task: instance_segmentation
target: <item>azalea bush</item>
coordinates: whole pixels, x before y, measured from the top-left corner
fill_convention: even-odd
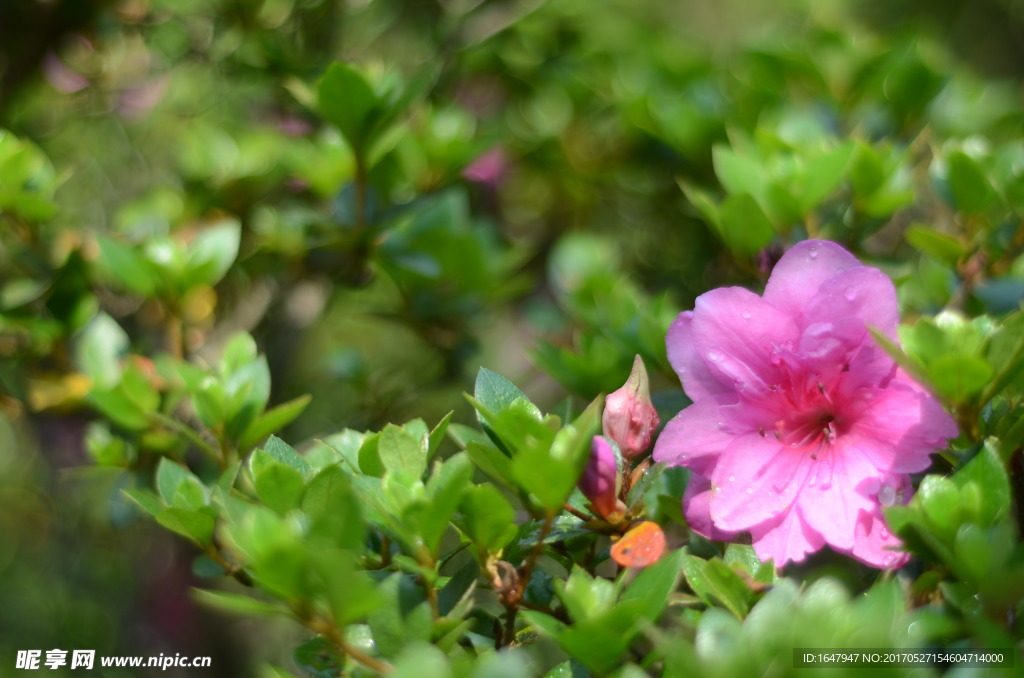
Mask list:
[[[0,493],[3,662],[22,649],[97,649],[102,654],[213,654],[210,676],[451,676],[836,675],[864,668],[800,658],[856,651],[917,653],[918,659],[870,667],[886,675],[1015,675],[1024,660],[1024,400],[1024,118],[1019,80],[1000,80],[961,62],[923,29],[895,33],[867,27],[845,3],[819,2],[706,16],[688,3],[555,1],[544,3],[448,2],[181,3],[156,1],[91,7],[40,52],[36,79],[19,74],[30,52],[0,45],[13,69],[0,110]],[[969,666],[968,652],[1002,657]]]

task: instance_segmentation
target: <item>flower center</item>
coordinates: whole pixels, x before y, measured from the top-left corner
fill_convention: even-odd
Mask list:
[[[785,414],[776,421],[770,431],[761,431],[762,435],[774,435],[776,439],[789,447],[806,449],[833,444],[841,432],[841,420],[837,412],[836,404],[823,384],[819,382],[810,388],[786,392],[776,391],[781,400],[779,411]]]

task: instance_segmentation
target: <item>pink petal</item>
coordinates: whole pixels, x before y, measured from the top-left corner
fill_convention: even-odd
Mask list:
[[[713,290],[697,297],[692,325],[694,344],[701,358],[719,381],[731,384],[735,390],[761,392],[781,380],[783,372],[777,361],[772,362],[773,348],[783,346],[792,346],[798,338],[799,332],[792,318],[748,290],[733,287]]]
[[[667,424],[657,439],[653,453],[653,460],[686,467],[701,475],[709,475],[718,456],[736,437],[722,430],[718,423],[722,420],[721,407],[735,402],[735,398],[724,396],[707,396],[683,410]]]
[[[861,266],[855,257],[840,246],[829,241],[809,240],[797,244],[784,254],[773,270],[765,289],[764,299],[792,316],[796,317],[802,314],[819,289],[826,281],[842,271]]]
[[[803,560],[807,554],[821,549],[825,543],[821,535],[809,528],[796,506],[774,520],[751,530],[754,550],[759,558],[763,561],[773,560],[776,568],[780,568],[789,562],[798,562]]]
[[[889,336],[895,337],[895,329],[898,322],[898,309],[895,289],[890,279],[878,269],[865,266],[858,266],[840,272],[822,282],[817,292],[808,302],[803,316],[817,322],[834,322],[853,318],[880,329]]]
[[[823,536],[829,544],[839,549],[848,550],[854,546],[857,518],[861,511],[870,511],[876,503],[858,489],[879,475],[877,468],[856,450],[843,445],[841,440],[831,446],[824,445],[818,450],[809,475],[799,493],[799,505],[808,525]]]
[[[804,483],[811,466],[804,452],[787,448],[773,438],[766,438],[756,433],[737,437],[721,456],[711,475],[714,493],[710,505],[712,518],[716,526],[725,530],[747,530],[776,518],[794,503],[799,489]]]
[[[687,396],[694,402],[708,396],[732,391],[730,385],[719,380],[708,368],[696,349],[692,331],[693,311],[685,311],[680,314],[669,328],[666,338],[667,353],[669,360],[679,377]]]
[[[736,532],[722,530],[715,526],[711,518],[710,509],[710,501],[712,496],[710,480],[704,476],[692,474],[683,497],[683,512],[690,529],[708,539],[720,541],[731,541],[737,536]]]
[[[871,512],[865,512],[860,515],[857,524],[855,541],[850,554],[868,565],[881,568],[894,569],[901,567],[909,560],[909,554],[896,551],[903,545],[900,540],[889,532],[880,510],[877,509]]]
[[[936,400],[926,393],[905,382],[894,379],[885,389],[869,389],[857,394],[860,401],[854,405],[849,430],[844,433],[845,442],[856,447],[881,472],[907,473],[921,471],[930,465],[929,455],[937,449],[944,447],[949,439],[957,435],[957,426]]]

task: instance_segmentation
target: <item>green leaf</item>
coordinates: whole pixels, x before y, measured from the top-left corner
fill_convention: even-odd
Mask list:
[[[940,394],[960,404],[981,391],[993,376],[993,370],[985,359],[977,356],[955,353],[948,353],[927,364],[926,373],[928,382],[934,385]]]
[[[171,505],[179,484],[188,477],[193,477],[190,471],[181,465],[172,461],[166,457],[162,457],[158,464],[156,475],[156,485],[162,499],[169,505]]]
[[[248,596],[226,592],[192,588],[192,597],[200,604],[219,611],[246,616],[287,616],[291,614],[287,607],[281,604],[261,601]]]
[[[528,446],[552,443],[555,432],[554,419],[543,417],[533,404],[522,398],[516,400],[498,412],[491,411],[473,397],[466,396],[470,403],[476,408],[478,416],[482,419],[482,428],[498,447],[510,455],[514,455],[519,449]]]
[[[176,507],[194,511],[198,511],[208,503],[208,496],[206,488],[198,479],[191,475],[187,475],[179,482],[172,498],[171,505]]]
[[[994,190],[981,167],[974,159],[962,152],[957,151],[950,154],[946,159],[948,166],[948,180],[955,207],[964,214],[975,214],[981,212],[991,204],[996,196]]]
[[[277,461],[293,468],[299,472],[302,476],[306,477],[311,473],[312,469],[306,460],[293,448],[279,438],[272,435],[268,439],[263,448],[264,452]]]
[[[363,76],[350,66],[344,63],[336,62],[329,66],[318,85],[318,106],[325,119],[339,129],[357,155],[364,154],[373,140],[365,137],[372,122],[371,117],[378,104],[377,98],[371,86]]]
[[[362,514],[360,502],[348,477],[342,469],[337,466],[328,466],[323,469],[309,482],[301,501],[301,508],[312,520],[307,537],[312,541],[321,540],[336,547],[359,552],[362,548],[366,527]]]
[[[459,509],[461,515],[455,520],[458,526],[478,548],[488,553],[497,553],[515,537],[518,531],[515,522],[515,511],[512,505],[495,486],[489,484],[469,486],[461,498]]]
[[[150,515],[155,516],[167,507],[166,505],[157,494],[150,490],[142,488],[134,489],[122,489],[122,493],[124,494]]]
[[[215,523],[214,518],[206,513],[172,507],[162,511],[155,516],[157,522],[168,529],[194,541],[201,545],[206,545],[211,542]]]
[[[718,207],[708,193],[697,188],[686,182],[680,181],[679,185],[688,201],[695,206],[707,224],[724,239],[724,230]]]
[[[80,333],[75,346],[76,360],[80,369],[90,378],[95,386],[100,389],[110,389],[116,386],[122,373],[121,361],[127,353],[129,346],[128,335],[113,318],[104,312],[100,312],[93,319]]]
[[[741,155],[729,147],[721,145],[715,145],[712,149],[712,156],[715,172],[726,191],[730,194],[746,194],[757,197],[763,195],[766,182],[767,173],[759,161],[747,155]]]
[[[322,636],[316,636],[301,644],[294,650],[293,655],[296,664],[312,678],[336,678],[346,673],[345,664],[345,655],[332,643]]]
[[[889,175],[884,163],[878,152],[868,144],[860,140],[854,142],[856,150],[852,157],[849,169],[849,176],[851,184],[856,195],[865,197],[873,194],[882,187]]]
[[[428,676],[432,678],[452,678],[453,674],[449,658],[443,651],[433,645],[417,643],[406,646],[394,663],[394,671],[388,675],[394,678],[423,678]]]
[[[738,567],[747,573],[750,577],[756,581],[767,584],[775,583],[779,578],[775,568],[771,562],[762,562],[754,550],[752,546],[734,543],[727,546],[723,559],[725,563],[733,567]]]
[[[598,429],[603,398],[597,398],[572,424],[560,429],[549,446],[538,439],[518,450],[512,460],[510,469],[513,477],[523,489],[533,494],[544,508],[549,512],[557,513],[574,488],[589,454],[592,438]]]
[[[1013,498],[1008,474],[997,449],[998,441],[991,439],[986,440],[980,452],[952,476],[952,481],[963,490],[969,483],[975,484],[980,490],[980,513],[978,517],[979,523],[986,527],[1005,520],[1009,513]]]
[[[964,251],[959,242],[955,237],[936,231],[926,225],[914,223],[908,228],[905,234],[905,238],[909,244],[919,251],[929,255],[951,268],[955,268],[959,259],[964,255]]]
[[[818,152],[806,158],[806,166],[802,169],[800,186],[795,191],[802,212],[807,213],[815,208],[835,191],[845,175],[855,148],[853,142],[846,142],[834,148]]]
[[[402,470],[417,478],[421,477],[426,469],[426,452],[412,434],[400,427],[389,423],[381,433],[378,445],[378,453],[382,464],[386,470],[392,471]]]
[[[243,452],[253,447],[266,437],[281,430],[301,415],[311,401],[311,396],[307,394],[281,404],[265,412],[250,423],[242,437],[239,446]]]
[[[722,227],[722,236],[728,248],[737,255],[746,256],[754,254],[770,243],[775,234],[772,224],[757,201],[748,193],[734,193],[726,198],[720,206],[719,211]]]
[[[420,519],[421,524],[420,533],[426,546],[432,553],[436,553],[442,537],[460,502],[462,495],[466,490],[473,473],[473,464],[466,453],[459,453],[451,457],[442,464],[436,465],[426,485],[427,505]]]
[[[540,411],[533,405],[522,391],[511,382],[494,372],[485,368],[480,368],[476,379],[473,397],[486,408],[497,415],[518,400],[524,401],[537,412],[539,418]]]
[[[655,621],[664,609],[677,585],[682,572],[684,553],[681,549],[667,554],[654,564],[643,569],[629,585],[620,600],[620,605],[629,607],[631,611],[650,622]]]
[[[360,570],[356,555],[349,551],[325,549],[316,551],[310,554],[313,567],[314,580],[317,592],[325,597],[335,621],[339,625],[350,624],[362,620],[382,603],[382,599],[373,580],[364,571]]]
[[[396,573],[391,575],[378,585],[377,589],[381,596],[381,605],[369,614],[367,621],[372,633],[375,645],[382,655],[388,658],[394,658],[411,642],[426,642],[430,640],[431,628],[431,615],[429,607],[425,601],[421,590],[408,575]]]
[[[87,395],[86,400],[114,423],[123,428],[133,431],[140,431],[149,427],[150,419],[146,410],[130,397],[122,384],[118,384],[115,388],[106,390],[95,388]]]
[[[952,480],[938,476],[931,475],[925,477],[921,484],[918,492],[914,499],[922,508],[931,525],[938,529],[941,534],[951,537],[959,526],[963,519],[963,511],[960,505],[960,493],[957,486]]]
[[[241,222],[236,219],[228,219],[204,228],[188,245],[186,269],[184,283],[189,288],[200,285],[214,285],[222,279],[237,258],[241,239]]]
[[[453,575],[438,593],[438,604],[439,612],[442,617],[450,617],[456,619],[460,619],[470,612],[474,606],[473,595],[478,581],[479,569],[476,562],[470,560]]]
[[[689,585],[700,598],[710,605],[721,604],[739,619],[744,619],[753,604],[753,594],[741,577],[720,559],[716,558],[706,560],[684,553],[682,569]]]
[[[358,462],[361,473],[378,478],[383,476],[386,470],[381,460],[379,452],[381,433],[373,433],[364,438],[358,452]]]
[[[302,473],[292,466],[282,463],[263,450],[256,450],[252,455],[249,463],[254,487],[260,499],[269,507],[282,514],[298,507],[305,485]]]
[[[430,433],[428,439],[428,443],[427,460],[429,461],[438,452],[447,432],[449,425],[454,414],[453,410],[447,414],[435,427]]]
[[[117,240],[104,236],[98,236],[97,241],[100,251],[100,263],[103,269],[123,286],[129,290],[146,297],[150,297],[154,295],[160,284],[160,275],[142,254]]]

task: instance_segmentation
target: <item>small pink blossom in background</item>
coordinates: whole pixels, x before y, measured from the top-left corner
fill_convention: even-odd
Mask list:
[[[637,355],[630,375],[626,383],[620,388],[606,397],[602,420],[602,426],[604,434],[615,441],[624,456],[631,459],[646,451],[650,446],[652,434],[660,423],[660,419],[651,401],[648,377],[645,366],[641,358]]]
[[[462,171],[462,176],[467,180],[491,186],[496,186],[500,184],[508,169],[509,161],[506,152],[500,147],[496,147],[479,156]]]
[[[654,460],[689,468],[693,474],[683,500],[685,516],[694,530],[712,539],[730,540],[742,532],[750,533],[757,556],[780,567],[828,546],[878,568],[903,566],[908,556],[897,551],[902,543],[887,530],[881,507],[909,500],[910,474],[928,468],[930,455],[957,435],[957,426],[937,401],[898,367],[870,336],[870,325],[895,341],[898,313],[894,285],[879,269],[862,265],[839,244],[812,240],[797,244],[777,262],[762,297],[742,288],[720,288],[699,296],[692,311],[682,312],[667,332],[668,356],[693,404],[668,423],[654,447]]]
[[[579,489],[590,502],[594,509],[601,517],[608,518],[616,512],[618,500],[619,478],[616,458],[611,446],[607,440],[600,436],[593,436],[591,453],[583,472],[578,482]]]
[[[90,80],[81,74],[65,65],[55,53],[50,52],[45,55],[42,66],[43,75],[49,84],[57,90],[63,93],[70,94],[81,91],[90,85]]]

